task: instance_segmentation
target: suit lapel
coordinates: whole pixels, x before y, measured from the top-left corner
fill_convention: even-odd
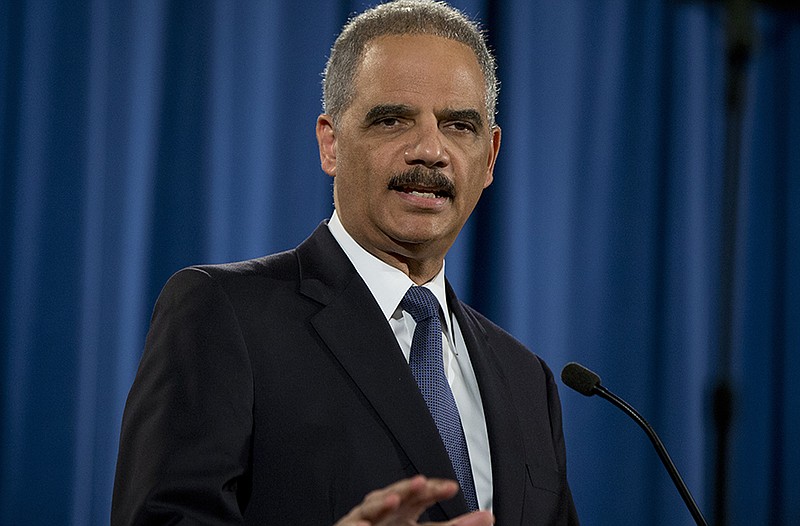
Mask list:
[[[466,310],[456,297],[448,282],[447,288],[449,305],[457,319],[463,335],[480,391],[488,432],[492,467],[493,489],[493,510],[498,524],[509,525],[520,524],[525,482],[525,453],[520,425],[514,411],[509,387],[500,367],[496,352],[489,343],[487,335],[474,316]]]
[[[297,250],[300,267],[300,292],[322,304],[321,310],[310,320],[318,334],[393,435],[417,470],[427,476],[455,479],[455,474],[432,419],[393,333],[366,285],[357,273],[325,225],[321,225]],[[456,498],[439,504],[447,517],[451,518],[468,511],[463,497],[459,494]]]

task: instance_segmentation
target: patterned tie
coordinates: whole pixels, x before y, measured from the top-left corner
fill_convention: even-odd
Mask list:
[[[477,510],[478,506],[466,442],[455,400],[444,371],[442,343],[442,330],[440,321],[438,300],[430,290],[424,287],[412,286],[407,292],[401,302],[401,307],[413,317],[417,324],[413,336],[409,364],[442,439],[470,510]]]

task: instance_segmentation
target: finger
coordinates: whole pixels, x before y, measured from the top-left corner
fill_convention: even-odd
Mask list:
[[[396,493],[389,491],[380,490],[379,492],[374,492],[366,497],[362,504],[358,508],[358,517],[373,522],[378,521],[399,507],[401,500],[400,496]]]
[[[404,479],[382,489],[375,491],[367,496],[374,498],[381,497],[387,494],[396,494],[400,499],[402,504],[416,503],[433,499],[433,502],[453,497],[458,491],[458,486],[456,482],[444,479],[428,478],[422,475],[417,475],[408,479]]]
[[[348,514],[337,522],[335,526],[370,526],[384,517],[399,506],[400,502],[400,497],[395,493],[385,489],[371,492],[364,499],[361,504],[352,509]]]
[[[421,475],[402,480],[368,494],[363,501],[338,522],[336,526],[367,526],[382,522],[415,523],[421,513],[436,502],[453,497],[458,491],[458,484],[454,481],[442,479],[429,479]]]
[[[411,478],[402,480],[372,494],[373,499],[382,498],[392,494],[399,500],[397,508],[410,509],[415,509],[421,506],[425,509],[435,502],[454,496],[458,490],[457,482],[441,479],[429,479],[421,474]]]
[[[429,479],[419,476],[409,479],[409,483],[398,487],[401,500],[398,508],[387,515],[400,523],[416,523],[420,515],[428,508],[438,501],[446,500],[453,497],[457,494],[459,486],[455,481],[443,479]]]
[[[491,512],[482,510],[474,512],[458,517],[453,521],[451,526],[492,526],[495,522],[495,518]]]
[[[427,484],[427,480],[420,475],[409,479],[404,479],[384,488],[372,491],[366,495],[361,503],[337,523],[337,526],[361,525],[352,521],[366,521],[366,525],[380,521],[399,507],[403,500],[420,491]]]
[[[448,522],[444,523],[437,522],[435,523],[425,523],[417,526],[489,526],[494,525],[495,519],[492,513],[488,511],[482,510],[469,513],[458,517]]]

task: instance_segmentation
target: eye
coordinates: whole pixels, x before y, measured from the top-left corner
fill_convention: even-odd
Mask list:
[[[449,127],[459,132],[475,132],[476,128],[474,124],[466,121],[454,121],[446,125]]]
[[[397,126],[400,122],[399,118],[393,117],[385,117],[375,121],[375,124],[379,126],[388,128]]]

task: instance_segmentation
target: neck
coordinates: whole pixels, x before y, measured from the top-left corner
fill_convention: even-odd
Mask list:
[[[417,285],[422,285],[430,281],[441,271],[443,264],[443,258],[418,258],[410,257],[395,253],[382,252],[366,249],[379,259],[403,272]]]
[[[345,231],[359,246],[383,262],[403,272],[417,285],[421,285],[433,279],[442,269],[445,255],[455,239],[436,239],[425,242],[410,242],[397,240],[385,233],[371,234],[363,232],[356,228],[348,228],[345,223],[345,218],[337,211],[338,220]]]

